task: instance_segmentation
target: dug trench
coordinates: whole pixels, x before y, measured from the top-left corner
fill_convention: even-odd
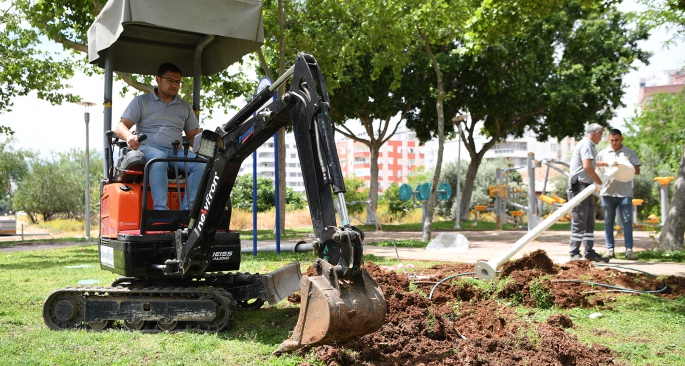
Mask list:
[[[551,315],[543,322],[537,322],[516,312],[511,305],[518,304],[530,309],[529,315],[533,315],[535,309],[555,306],[561,309],[571,309],[577,307],[611,310],[617,296],[632,296],[615,292],[610,288],[593,286],[592,282],[632,289],[649,291],[665,289],[654,295],[671,299],[685,295],[685,278],[676,276],[654,277],[644,273],[623,272],[610,267],[596,267],[586,260],[573,261],[560,265],[554,264],[543,250],[537,250],[517,260],[504,263],[496,281],[490,286],[477,285],[477,279],[464,277],[453,278],[435,286],[437,282],[452,276],[473,271],[473,264],[459,263],[437,265],[421,271],[420,278],[411,273],[384,270],[369,261],[364,266],[383,290],[387,304],[385,324],[376,332],[348,341],[315,347],[316,358],[327,365],[593,365],[620,365],[617,352],[598,344],[586,345],[564,329],[574,327],[572,318],[566,313]],[[299,302],[299,292],[288,298],[293,303]],[[313,275],[315,271],[311,267],[306,275]],[[306,348],[297,352],[309,352]]]

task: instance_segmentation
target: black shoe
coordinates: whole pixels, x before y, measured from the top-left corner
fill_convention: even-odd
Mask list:
[[[581,260],[582,258],[582,256],[578,253],[576,254],[574,254],[570,255],[570,260]]]
[[[609,258],[604,258],[600,256],[595,252],[592,252],[585,255],[585,259],[589,261],[598,262],[608,263],[609,262]]]

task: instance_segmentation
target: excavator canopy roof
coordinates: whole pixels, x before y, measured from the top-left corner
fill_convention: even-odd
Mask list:
[[[258,0],[195,0],[191,2],[184,0],[109,0],[88,31],[88,48],[89,62],[104,69],[106,52],[113,52],[113,70],[139,74],[155,75],[160,64],[169,61],[182,69],[184,76],[192,76],[195,48],[208,35],[216,36],[204,49],[202,56],[201,75],[212,75],[225,69],[245,55],[258,49],[263,43],[262,3]]]

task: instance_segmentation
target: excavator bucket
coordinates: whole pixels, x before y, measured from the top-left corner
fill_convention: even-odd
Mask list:
[[[361,268],[361,273],[356,276],[346,276],[339,279],[332,271],[325,275],[307,277],[303,275],[300,281],[301,287],[301,304],[298,322],[291,337],[281,344],[274,354],[279,354],[295,350],[304,346],[322,344],[332,341],[339,341],[371,333],[377,330],[383,325],[386,313],[386,305],[382,292],[377,284],[365,270]]]

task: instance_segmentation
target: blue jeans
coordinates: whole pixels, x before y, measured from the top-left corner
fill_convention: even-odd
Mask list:
[[[168,182],[167,169],[173,169],[177,163],[179,172],[184,172],[185,165],[187,165],[185,194],[190,196],[190,206],[188,206],[188,199],[183,197],[181,208],[185,210],[192,206],[195,200],[195,196],[203,175],[206,163],[196,163],[170,162],[168,163],[158,163],[151,165],[149,173],[149,182],[153,203],[153,210],[168,210],[167,203]],[[168,148],[150,145],[140,145],[139,149],[145,156],[146,161],[156,158],[169,158],[174,157],[172,147]],[[176,157],[184,157],[183,150],[179,148]],[[190,151],[187,158],[194,158],[196,155]]]
[[[602,201],[604,210],[605,222],[606,247],[609,249],[613,249],[615,244],[614,237],[614,229],[617,209],[618,207],[620,218],[623,224],[624,233],[625,249],[633,249],[633,218],[632,197],[619,197],[603,196]]]

